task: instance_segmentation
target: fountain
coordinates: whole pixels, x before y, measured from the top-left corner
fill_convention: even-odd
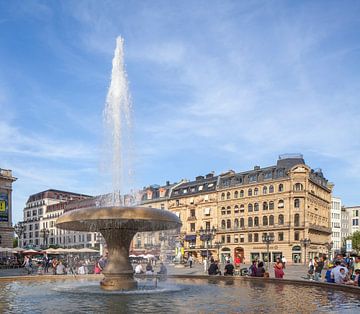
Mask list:
[[[156,231],[179,228],[181,224],[179,218],[174,214],[168,211],[148,207],[126,206],[125,201],[121,194],[126,183],[130,181],[128,177],[132,175],[129,164],[131,160],[126,154],[132,151],[126,147],[131,144],[130,130],[131,126],[131,104],[123,59],[123,39],[118,37],[113,62],[112,75],[104,112],[104,122],[107,133],[106,138],[110,141],[106,144],[111,154],[111,170],[113,190],[109,197],[105,198],[106,206],[76,209],[64,213],[56,222],[57,227],[67,230],[81,231],[100,232],[106,241],[109,261],[103,272],[104,278],[101,282],[101,287],[106,290],[127,290],[137,288],[137,283],[133,277],[133,269],[129,260],[129,251],[130,243],[137,232]],[[125,167],[128,171],[124,172]],[[131,200],[136,199],[132,196]]]

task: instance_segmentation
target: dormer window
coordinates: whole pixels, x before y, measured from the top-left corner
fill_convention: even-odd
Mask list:
[[[270,171],[268,171],[264,173],[264,180],[268,180],[272,179],[272,172]]]
[[[252,174],[250,175],[249,176],[249,182],[256,182],[257,180],[257,175],[256,174]]]

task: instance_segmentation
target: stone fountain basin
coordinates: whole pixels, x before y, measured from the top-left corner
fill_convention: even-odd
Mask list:
[[[180,219],[174,214],[168,211],[155,208],[145,207],[128,207],[110,206],[108,207],[92,207],[77,209],[66,212],[56,220],[56,226],[66,230],[98,232],[105,229],[123,229],[136,230],[140,232],[174,229],[180,227],[181,225]]]

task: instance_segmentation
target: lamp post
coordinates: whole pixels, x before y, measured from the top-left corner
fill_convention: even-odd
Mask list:
[[[160,246],[160,261],[161,259],[164,263],[165,262],[167,255],[166,257],[166,252],[165,243],[167,239],[167,237],[165,235],[164,231],[162,231],[159,236]]]
[[[20,241],[23,234],[25,230],[25,226],[23,222],[18,222],[16,225],[15,223],[14,230],[18,237],[19,241],[18,246],[20,246]]]
[[[274,235],[266,233],[262,235],[262,239],[263,243],[266,243],[267,247],[267,271],[269,271],[270,265],[270,261],[269,254],[270,256],[269,248],[270,244],[274,241]]]
[[[200,237],[201,240],[205,243],[206,253],[206,259],[208,260],[209,251],[208,248],[208,243],[213,239],[216,234],[216,229],[214,226],[210,229],[204,229],[201,227],[199,231]]]
[[[325,244],[325,245],[328,251],[328,256],[330,262],[331,259],[331,251],[333,247],[333,241],[326,243]]]
[[[47,248],[48,244],[48,238],[50,231],[49,229],[45,228],[41,229],[40,231],[44,240],[45,248]]]
[[[217,249],[218,253],[218,258],[220,264],[221,262],[220,254],[219,252],[222,245],[222,242],[220,241],[216,241],[214,244]]]
[[[300,240],[300,242],[304,247],[304,265],[306,265],[307,257],[307,247],[311,244],[311,240],[307,238]]]

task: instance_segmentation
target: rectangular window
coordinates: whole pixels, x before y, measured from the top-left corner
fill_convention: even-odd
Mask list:
[[[244,243],[244,235],[241,234],[240,237],[240,242],[243,243]]]
[[[252,174],[250,175],[249,176],[249,182],[256,182],[257,180],[257,175],[256,174]]]
[[[295,232],[294,235],[294,239],[295,241],[299,241],[300,235],[299,237],[299,232]]]
[[[191,217],[195,217],[195,209],[191,209],[190,211],[190,215]]]
[[[210,230],[211,229],[210,222],[205,222],[205,228],[206,230]]]
[[[231,236],[229,235],[226,236],[226,241],[227,243],[231,243]]]
[[[224,243],[225,243],[225,235],[222,235],[221,238],[221,242]]]
[[[234,235],[234,243],[239,243],[239,239],[238,235]]]
[[[283,241],[284,239],[284,233],[283,232],[279,232],[278,235],[278,241]]]
[[[248,242],[252,242],[252,234],[248,234]]]
[[[87,242],[90,242],[91,240],[91,234],[87,234]]]
[[[195,232],[195,223],[190,223],[190,230],[191,232]]]

